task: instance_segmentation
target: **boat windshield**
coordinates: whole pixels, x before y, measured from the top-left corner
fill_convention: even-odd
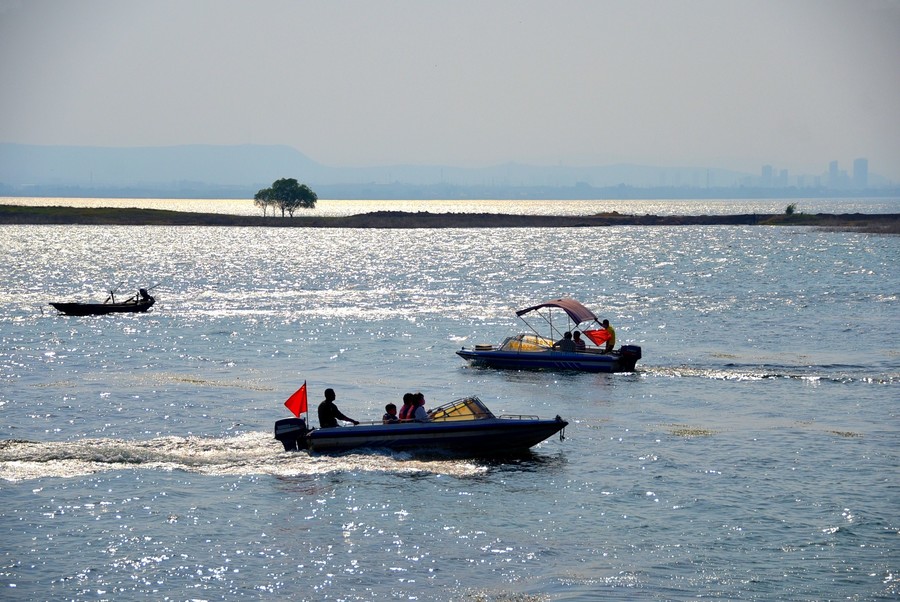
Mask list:
[[[505,351],[516,351],[520,352],[535,351],[544,351],[553,346],[553,341],[545,337],[534,334],[524,333],[506,339],[500,348]]]
[[[429,416],[432,421],[450,421],[475,420],[494,417],[490,410],[483,404],[479,398],[473,396],[453,401],[440,406],[430,411]]]

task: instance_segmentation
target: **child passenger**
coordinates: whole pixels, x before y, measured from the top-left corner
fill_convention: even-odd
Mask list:
[[[400,421],[397,415],[397,406],[393,403],[388,403],[385,407],[385,413],[383,416],[383,424],[388,424],[397,423]]]

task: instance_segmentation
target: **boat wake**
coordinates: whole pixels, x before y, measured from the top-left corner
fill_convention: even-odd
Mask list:
[[[489,467],[485,465],[463,460],[443,459],[426,461],[403,454],[360,453],[335,456],[319,456],[293,452],[284,452],[281,445],[270,433],[254,432],[232,437],[162,437],[144,441],[133,441],[118,439],[86,439],[69,442],[38,442],[18,440],[0,440],[0,479],[14,482],[45,478],[68,478],[119,470],[147,470],[180,471],[209,475],[271,475],[281,477],[328,474],[345,472],[420,473],[465,477],[483,474]]]
[[[718,367],[686,366],[665,367],[661,366],[643,366],[639,372],[645,376],[669,377],[674,378],[689,377],[719,380],[754,381],[784,379],[805,381],[811,384],[870,384],[883,385],[900,383],[900,374],[892,373],[882,374],[872,373],[862,366],[797,366],[775,365],[750,365],[729,364]]]

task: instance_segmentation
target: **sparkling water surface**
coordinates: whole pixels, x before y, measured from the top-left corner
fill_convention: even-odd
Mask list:
[[[0,598],[13,600],[236,599],[371,600],[859,600],[898,599],[900,523],[898,388],[900,381],[900,238],[802,228],[752,227],[625,227],[570,229],[342,230],[178,227],[0,226]],[[340,409],[356,419],[375,419],[406,391],[422,390],[430,406],[473,393],[496,412],[569,419],[564,441],[554,436],[520,459],[491,461],[370,452],[330,456],[285,453],[271,435],[274,420],[290,416],[282,403],[306,380],[312,407],[333,386]],[[486,370],[469,367],[453,353],[463,345],[497,342],[522,329],[514,310],[560,295],[575,296],[616,326],[619,341],[643,346],[637,373],[616,375]],[[99,300],[121,282],[120,296],[154,284],[157,303],[148,315],[61,317],[47,303],[58,300]]]

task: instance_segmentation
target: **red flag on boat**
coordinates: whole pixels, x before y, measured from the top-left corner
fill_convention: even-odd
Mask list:
[[[301,414],[307,412],[307,385],[305,380],[304,384],[293,394],[285,401],[284,405],[298,418]]]
[[[607,330],[603,329],[596,329],[592,330],[587,330],[582,333],[589,338],[595,345],[599,346],[603,344],[610,338],[610,334]]]

